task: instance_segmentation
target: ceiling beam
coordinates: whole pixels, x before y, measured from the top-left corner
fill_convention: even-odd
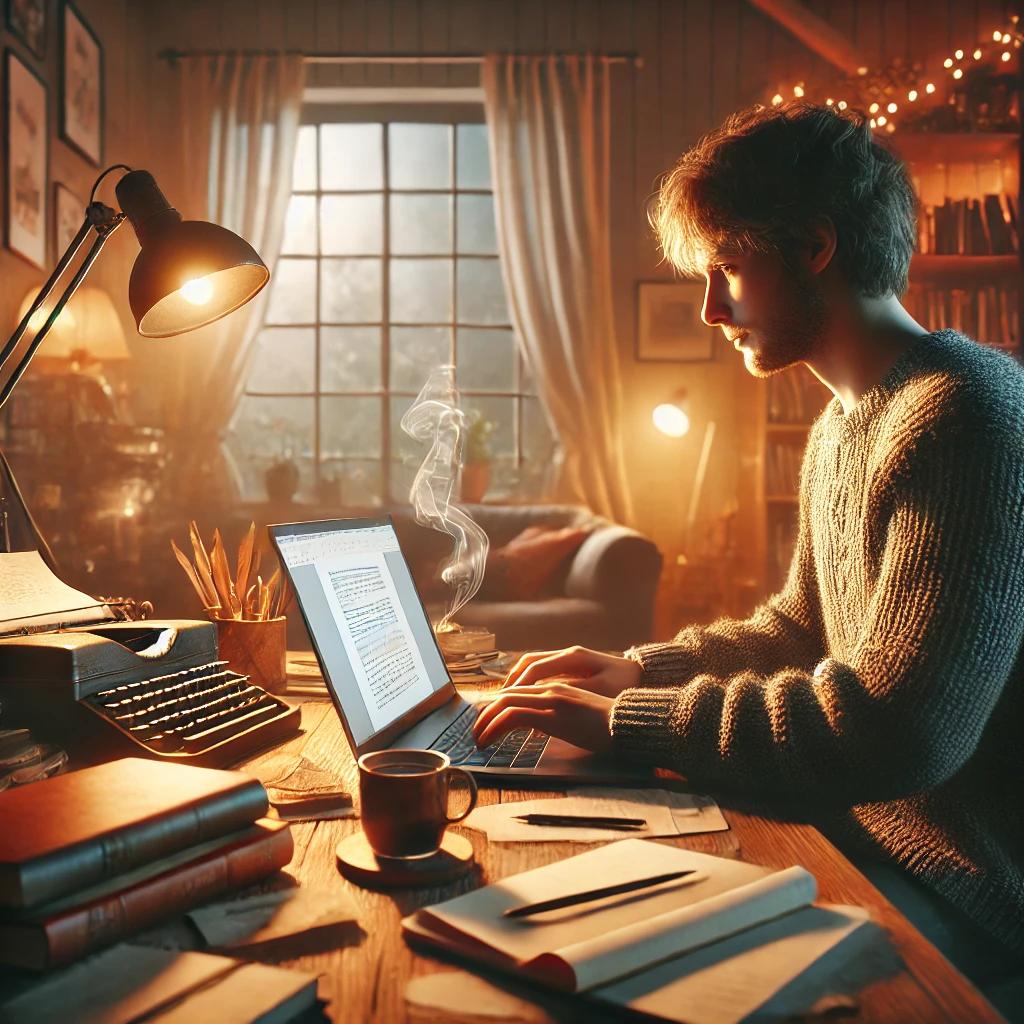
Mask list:
[[[866,63],[851,42],[836,29],[798,0],[750,0],[752,5],[767,15],[787,30],[812,51],[851,77],[864,73],[861,69],[866,67]]]

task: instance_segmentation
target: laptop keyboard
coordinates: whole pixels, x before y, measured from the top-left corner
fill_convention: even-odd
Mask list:
[[[453,764],[465,767],[478,767],[532,769],[537,765],[549,739],[548,735],[529,729],[516,730],[508,734],[498,743],[479,750],[473,740],[472,727],[477,715],[477,709],[471,704],[457,717],[431,745],[434,749],[448,754]]]

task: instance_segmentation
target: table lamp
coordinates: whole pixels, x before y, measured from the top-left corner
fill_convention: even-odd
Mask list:
[[[271,274],[255,250],[234,232],[205,221],[187,221],[169,204],[149,172],[118,163],[104,170],[94,182],[82,225],[0,353],[0,378],[56,285],[91,232],[96,232],[96,239],[0,390],[0,409],[5,403],[35,354],[91,268],[108,237],[128,218],[142,247],[131,272],[128,290],[129,302],[140,336],[156,338],[170,337],[210,324],[245,304],[265,286]],[[0,452],[0,477],[21,505],[31,532],[45,557],[53,558],[19,493],[5,458]],[[120,212],[94,199],[101,181],[118,169],[125,172],[115,186]],[[9,551],[7,509],[0,510],[0,544]]]

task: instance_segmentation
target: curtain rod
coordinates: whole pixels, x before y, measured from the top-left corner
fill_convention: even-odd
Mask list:
[[[297,55],[302,57],[304,63],[328,65],[357,64],[399,64],[454,65],[481,64],[484,59],[484,54],[429,54],[401,53],[385,54],[303,53],[295,51],[245,50],[183,50],[166,49],[159,52],[160,57],[171,62],[184,58],[225,56],[230,55],[253,56]],[[600,59],[612,64],[629,63],[638,68],[643,66],[643,58],[635,53],[595,54]],[[578,53],[539,53],[535,54],[501,54],[505,56],[582,56]]]

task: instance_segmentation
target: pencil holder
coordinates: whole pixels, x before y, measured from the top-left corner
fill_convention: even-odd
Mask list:
[[[216,619],[220,658],[227,661],[232,670],[249,676],[251,683],[275,694],[284,693],[287,687],[286,662],[287,631],[285,615],[265,620]]]

